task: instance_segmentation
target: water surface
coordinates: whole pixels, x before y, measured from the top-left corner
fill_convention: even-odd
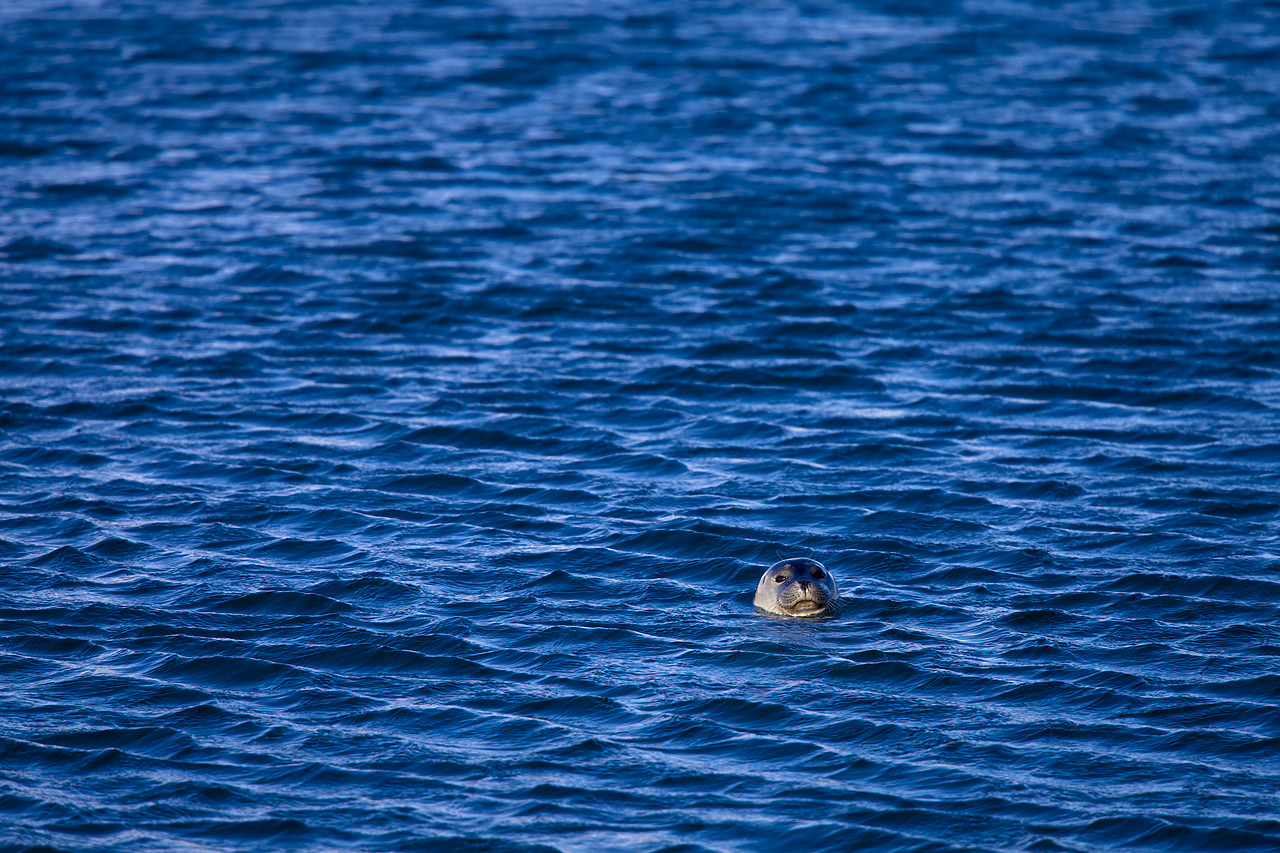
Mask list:
[[[1280,382],[1280,19],[1273,4],[690,2],[232,2],[20,0],[0,10],[0,845],[3,851],[779,851],[1263,851],[1280,845]],[[750,597],[764,565],[793,554],[821,558],[840,580],[844,609],[836,620],[787,620],[754,613]]]

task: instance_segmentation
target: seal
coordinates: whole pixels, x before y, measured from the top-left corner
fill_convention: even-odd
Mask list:
[[[755,606],[768,612],[786,616],[807,617],[829,615],[834,612],[837,600],[837,589],[835,579],[820,562],[807,558],[794,558],[777,562],[765,571],[758,584],[754,600]]]

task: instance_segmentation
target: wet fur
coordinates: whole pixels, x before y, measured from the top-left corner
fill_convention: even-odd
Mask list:
[[[835,578],[820,562],[807,558],[793,558],[777,562],[764,572],[758,584],[754,600],[754,605],[765,611],[781,615],[803,618],[828,615],[834,611],[838,596]],[[797,610],[796,606],[805,601],[811,602],[816,606],[811,610]],[[786,579],[780,583],[775,579],[783,575]]]

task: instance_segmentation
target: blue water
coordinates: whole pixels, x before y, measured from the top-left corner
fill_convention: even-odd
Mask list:
[[[482,3],[141,0],[7,0],[0,21],[0,850],[130,851],[928,851],[1275,851],[1280,844],[1280,13],[1270,2],[897,3],[511,0]],[[787,555],[820,558],[839,579],[843,611],[825,621],[768,617],[750,603],[762,568]]]

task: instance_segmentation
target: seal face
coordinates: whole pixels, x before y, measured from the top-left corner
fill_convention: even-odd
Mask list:
[[[754,600],[755,606],[771,613],[789,616],[807,617],[828,615],[834,611],[837,599],[837,589],[835,579],[820,562],[807,558],[794,558],[777,562],[765,571],[758,584]]]

